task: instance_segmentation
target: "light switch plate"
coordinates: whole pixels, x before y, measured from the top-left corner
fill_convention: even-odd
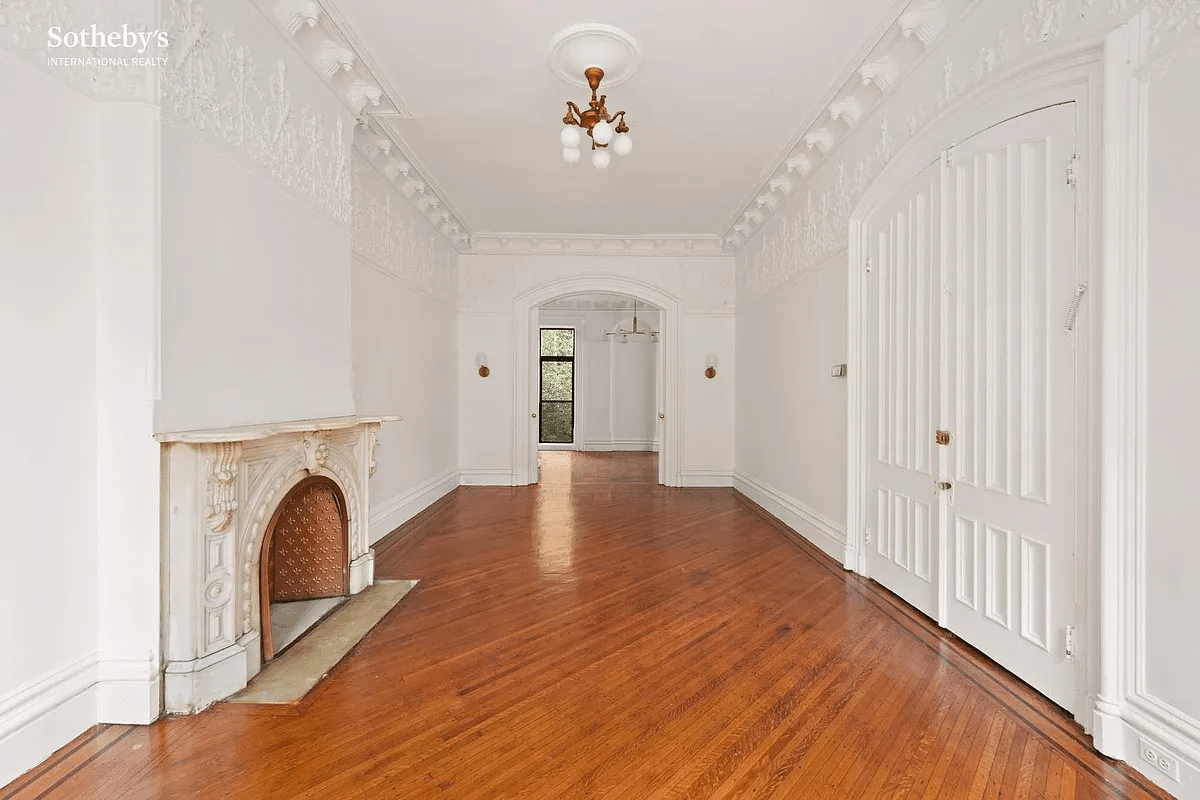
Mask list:
[[[831,377],[846,377],[847,364],[839,364],[833,366],[831,370]]]

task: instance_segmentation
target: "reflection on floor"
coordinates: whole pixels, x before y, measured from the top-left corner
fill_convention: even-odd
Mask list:
[[[204,798],[335,800],[633,799],[840,800],[987,798],[1065,800],[1169,800],[1129,767],[1097,756],[1081,728],[1044,699],[881,589],[851,573],[726,488],[668,488],[648,483],[616,483],[639,472],[651,481],[651,453],[544,454],[547,480],[620,468],[610,483],[461,487],[415,523],[374,544],[377,577],[422,576],[422,580],[295,709],[222,703],[207,712],[138,726],[104,725],[86,733],[1,795],[2,800],[150,800]],[[313,649],[338,617],[354,609],[353,598],[290,648],[278,662]]]
[[[628,452],[539,451],[539,484],[648,484],[653,485],[658,483],[658,454],[653,452]]]
[[[270,605],[271,642],[274,651],[277,655],[321,620],[327,614],[347,599],[346,597],[326,598],[276,603]]]

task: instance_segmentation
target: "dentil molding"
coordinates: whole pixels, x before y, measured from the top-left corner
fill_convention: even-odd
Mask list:
[[[728,227],[722,239],[728,250],[736,251],[761,229],[777,208],[781,207],[799,185],[848,138],[857,125],[882,103],[890,88],[900,81],[903,74],[917,63],[925,52],[935,47],[946,26],[948,9],[938,0],[914,0],[882,35],[843,85],[834,92],[824,111],[793,139],[793,143],[777,160],[777,165],[755,196]]]
[[[641,255],[664,256],[706,256],[721,255],[724,251],[722,240],[716,236],[692,235],[653,236],[569,235],[550,233],[489,233],[470,235],[467,252],[477,254],[571,255]]]
[[[366,161],[372,163],[431,225],[457,249],[464,249],[469,234],[457,214],[426,172],[402,143],[394,124],[398,120],[412,118],[411,114],[331,0],[255,0],[255,4],[341,101],[356,121],[353,138],[354,147]]]
[[[707,259],[665,258],[640,260],[627,258],[597,259],[594,274],[602,274],[611,278],[643,282],[684,301],[683,311],[688,314],[719,317],[732,317],[735,306],[734,276],[726,257],[711,257]],[[459,309],[469,313],[503,311],[511,313],[513,299],[539,287],[579,277],[581,267],[575,258],[567,256],[532,259],[498,257],[467,259],[459,266]]]
[[[354,158],[353,209],[352,227],[354,253],[386,274],[399,279],[415,289],[441,302],[453,304],[457,290],[457,250],[439,234],[417,209],[405,202],[388,179],[381,175],[356,152]]]
[[[828,110],[807,135],[803,151],[789,154],[725,238],[726,245],[737,248],[736,270],[739,302],[759,297],[790,283],[847,249],[849,217],[869,186],[905,144],[928,128],[949,106],[1011,66],[1090,33],[1101,33],[1125,23],[1135,14],[1147,15],[1147,70],[1161,69],[1181,52],[1200,43],[1200,0],[1024,0],[1018,5],[1001,0],[970,3],[949,25],[951,0],[944,7],[927,2],[914,3],[915,11],[904,14],[856,73],[874,96],[852,91],[860,106],[857,127],[848,126],[843,102],[852,87],[845,87],[831,106],[840,116]],[[962,26],[963,36],[956,33],[964,16],[987,13],[1002,20],[1000,24]],[[922,75],[904,97],[888,103],[892,90],[918,71]],[[937,43],[947,42],[953,33],[955,42],[939,49],[940,59],[921,57]],[[843,147],[854,155],[838,158]]]

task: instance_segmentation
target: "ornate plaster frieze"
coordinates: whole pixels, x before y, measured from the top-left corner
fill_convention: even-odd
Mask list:
[[[364,161],[370,164],[391,183],[395,192],[409,203],[416,214],[422,216],[437,233],[458,252],[468,252],[470,248],[470,233],[456,212],[411,155],[401,145],[398,137],[384,120],[377,115],[368,113],[360,117],[354,136],[355,149]]]
[[[164,21],[172,44],[168,64],[162,69],[161,92],[164,119],[184,127],[203,140],[247,160],[266,171],[287,190],[314,203],[318,208],[344,226],[351,222],[350,135],[340,114],[331,119],[296,100],[286,59],[280,58],[266,70],[260,67],[258,53],[233,30],[217,32],[208,21],[200,0],[170,0]]]
[[[395,126],[395,121],[411,118],[411,114],[332,2],[315,0],[254,0],[258,7],[302,58],[308,62],[356,121],[353,142],[356,150],[394,183],[395,187],[456,250],[466,250],[469,233],[448,201],[402,143]]]
[[[472,234],[467,252],[479,254],[576,255],[623,255],[702,256],[720,255],[724,250],[720,237],[699,235],[659,236],[568,236],[552,233],[489,233]]]
[[[156,4],[151,0],[0,0],[0,49],[12,52],[30,64],[95,99],[155,101],[156,76],[166,52],[159,47]],[[130,46],[111,47],[79,46],[62,38],[63,34],[90,29],[93,24],[102,33],[129,31],[133,36]],[[58,39],[50,37],[50,30],[55,29]]]
[[[404,199],[400,190],[387,177],[376,172],[360,153],[356,153],[354,167],[353,245],[355,253],[384,272],[403,281],[418,291],[446,303],[454,303],[457,283],[457,250],[435,230],[427,215]]]
[[[1146,13],[1147,69],[1159,69],[1180,53],[1200,43],[1200,0],[1023,0],[1019,5],[1003,0],[988,0],[972,5],[966,15],[975,20],[974,24],[944,23],[953,17],[944,9],[937,23],[932,2],[918,4],[924,22],[905,15],[883,45],[911,48],[907,57],[875,51],[857,72],[860,86],[876,80],[882,62],[896,67],[896,77],[886,81],[895,94],[880,94],[858,123],[828,142],[821,132],[834,119],[828,111],[811,132],[815,146],[786,157],[751,206],[762,216],[741,214],[725,238],[728,247],[737,247],[736,269],[739,303],[750,301],[797,279],[847,249],[849,216],[865,191],[903,146],[927,128],[944,109],[1009,67],[1068,41],[1112,29],[1139,13]],[[938,44],[938,59],[918,57]],[[762,194],[778,196],[778,203],[762,202]],[[914,57],[914,39],[925,49]]]

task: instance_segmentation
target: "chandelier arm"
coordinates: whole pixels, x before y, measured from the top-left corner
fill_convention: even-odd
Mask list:
[[[623,110],[613,115],[609,121],[611,122],[615,122],[620,118],[620,122],[615,127],[615,131],[618,133],[627,133],[629,129],[625,119],[625,111]]]
[[[568,108],[568,115],[564,117],[564,124],[573,124],[583,126],[582,120],[583,116],[578,106],[571,101],[566,101]],[[573,111],[574,117],[570,117]]]

